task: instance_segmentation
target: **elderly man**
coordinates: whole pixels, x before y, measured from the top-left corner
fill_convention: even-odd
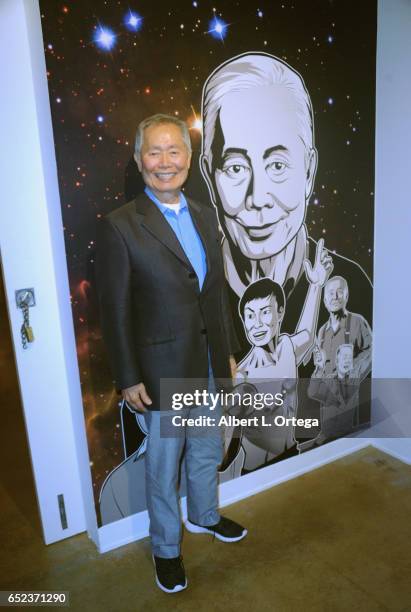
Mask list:
[[[329,319],[319,330],[316,343],[319,354],[323,361],[317,359],[316,366],[317,376],[314,372],[314,377],[327,377],[331,375],[337,375],[337,351],[343,345],[351,345],[351,366],[349,372],[350,377],[360,381],[371,371],[372,332],[367,322],[363,316],[348,311],[347,306],[349,295],[347,280],[340,276],[334,276],[329,279],[324,288],[324,304],[329,314]],[[345,364],[347,361],[347,350],[342,353]]]
[[[217,221],[213,210],[185,197],[181,189],[187,178],[191,157],[190,137],[186,125],[175,117],[155,115],[140,123],[136,136],[135,159],[146,185],[145,192],[132,201],[109,214],[101,225],[98,243],[97,280],[103,331],[116,384],[131,408],[144,413],[148,435],[146,454],[146,493],[150,524],[150,532],[157,583],[164,592],[173,593],[186,588],[187,583],[180,553],[181,527],[177,489],[179,469],[184,446],[187,481],[188,530],[197,533],[208,533],[227,543],[241,540],[248,531],[218,513],[217,486],[217,469],[222,459],[222,435],[199,435],[188,430],[179,435],[170,429],[171,406],[161,406],[160,379],[209,379],[212,388],[214,379],[231,377],[229,357],[237,348],[227,304],[223,263],[219,245]],[[203,414],[204,406],[188,410],[191,417]]]
[[[349,294],[347,281],[342,276],[333,276],[326,283],[324,289],[324,304],[329,314],[329,319],[319,330],[313,355],[315,368],[308,387],[308,396],[320,402],[320,411],[321,431],[315,439],[302,446],[306,449],[315,444],[321,444],[327,440],[349,433],[363,421],[368,421],[370,408],[367,388],[361,390],[361,381],[371,372],[372,350],[372,332],[366,320],[360,315],[347,310]],[[360,420],[360,407],[363,414]]]
[[[282,332],[293,333],[297,326],[303,307],[308,285],[304,272],[304,259],[314,262],[316,246],[315,241],[308,236],[305,221],[307,206],[313,189],[319,155],[314,143],[313,112],[310,98],[301,76],[286,63],[271,55],[263,53],[247,53],[231,59],[217,68],[208,78],[203,89],[203,133],[201,167],[225,237],[222,244],[226,274],[230,287],[233,312],[237,312],[237,304],[247,286],[262,277],[269,277],[283,287],[287,304],[282,326]],[[352,288],[354,310],[361,312],[370,320],[372,312],[372,290],[370,282],[364,271],[355,263],[333,252],[334,272],[347,278]],[[241,358],[249,348],[238,315],[235,319],[237,334],[242,346]],[[322,306],[319,315],[320,325],[326,318],[327,314]],[[300,367],[300,374],[309,374]]]

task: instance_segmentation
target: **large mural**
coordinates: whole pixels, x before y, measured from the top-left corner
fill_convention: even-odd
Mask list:
[[[145,117],[160,111],[186,120],[192,136],[193,160],[186,193],[217,211],[232,313],[241,347],[236,357],[238,367],[235,385],[255,392],[280,391],[286,399],[282,405],[236,411],[237,416],[258,416],[255,425],[226,430],[226,455],[219,474],[221,483],[356,431],[369,421],[369,399],[361,384],[371,372],[372,283],[376,2],[300,2],[240,3],[229,0],[218,6],[204,2],[158,3],[154,10],[149,2],[128,3],[84,2],[80,6],[42,1],[41,6],[68,265],[96,509],[101,526],[145,509],[144,460],[146,437],[144,419],[128,410],[114,389],[99,325],[94,282],[94,254],[96,227],[103,215],[133,198],[143,186],[132,156],[136,126]],[[260,420],[266,414],[282,416],[289,426],[265,428]],[[299,417],[311,417],[318,425],[306,430],[295,424]],[[180,486],[185,491],[184,467]]]

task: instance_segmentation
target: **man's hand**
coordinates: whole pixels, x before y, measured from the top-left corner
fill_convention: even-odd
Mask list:
[[[235,359],[233,355],[230,355],[229,358],[231,374],[232,379],[236,379],[237,371],[237,365]]]
[[[326,358],[325,352],[321,349],[319,347],[316,343],[313,349],[313,358],[315,367],[319,370],[323,370],[325,366]]]
[[[328,251],[324,247],[324,240],[322,237],[317,244],[314,266],[313,267],[307,258],[304,262],[304,265],[307,279],[310,284],[318,285],[320,287],[324,286],[331,273],[334,266],[332,259]]]
[[[123,399],[127,402],[131,409],[137,412],[142,413],[147,412],[147,409],[144,404],[151,405],[152,401],[148,395],[143,382],[133,386],[122,390],[122,395]]]

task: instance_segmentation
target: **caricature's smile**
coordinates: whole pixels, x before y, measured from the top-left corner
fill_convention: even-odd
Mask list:
[[[254,240],[263,240],[269,237],[272,233],[276,224],[277,223],[269,223],[261,225],[255,226],[247,226],[242,223],[239,223],[244,229],[249,237]]]
[[[253,338],[256,340],[262,340],[267,334],[267,330],[262,331],[256,332],[253,334]]]

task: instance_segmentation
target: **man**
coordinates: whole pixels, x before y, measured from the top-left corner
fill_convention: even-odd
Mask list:
[[[199,436],[183,429],[183,435],[163,431],[171,424],[170,406],[161,405],[160,379],[209,379],[211,388],[215,379],[227,379],[231,376],[229,358],[236,349],[236,342],[227,305],[223,264],[219,244],[217,222],[213,211],[184,196],[181,190],[188,174],[191,157],[190,137],[186,125],[175,117],[155,115],[140,123],[136,136],[135,159],[146,186],[145,192],[132,201],[109,214],[101,225],[98,243],[97,278],[102,327],[116,384],[129,406],[144,414],[148,433],[146,452],[146,494],[150,524],[150,532],[157,583],[164,592],[173,593],[186,588],[187,583],[180,553],[181,529],[177,488],[179,467],[184,445],[187,479],[188,530],[197,533],[209,533],[226,542],[238,541],[248,533],[243,527],[219,515],[217,508],[217,467],[221,463],[222,435]],[[187,412],[193,417],[205,411],[199,406]]]
[[[282,332],[293,333],[299,320],[308,286],[304,273],[304,259],[315,260],[315,242],[308,236],[305,221],[307,206],[313,189],[318,161],[318,154],[314,141],[313,111],[310,98],[301,76],[286,63],[271,55],[263,53],[247,53],[231,59],[217,68],[209,77],[204,85],[202,106],[203,118],[203,133],[201,167],[225,237],[222,244],[226,274],[231,290],[232,310],[236,312],[239,299],[248,285],[262,277],[269,277],[283,287],[287,303],[287,309],[282,324]],[[371,283],[364,272],[356,263],[333,253],[334,272],[347,278],[353,290],[354,308],[371,320],[372,311],[372,294]],[[236,331],[242,347],[240,358],[247,352],[247,343],[240,319],[235,317]],[[320,324],[326,319],[326,312],[321,307],[319,318]],[[300,375],[308,375],[307,371],[300,367]]]
[[[347,310],[349,295],[347,280],[340,276],[333,276],[326,283],[324,289],[324,305],[329,314],[329,319],[319,330],[313,355],[315,367],[308,389],[308,396],[320,402],[320,412],[321,432],[312,442],[318,444],[337,436],[349,433],[353,427],[360,425],[360,404],[365,417],[365,421],[369,420],[369,400],[367,387],[361,388],[361,381],[371,372],[372,352],[372,332],[366,320],[360,315]]]
[[[350,345],[352,349],[352,367],[350,371],[350,377],[360,381],[371,371],[372,349],[372,333],[369,325],[363,316],[347,311],[347,306],[349,295],[348,285],[346,279],[340,276],[334,276],[329,279],[324,288],[324,304],[329,314],[329,319],[319,330],[317,338],[317,346],[324,358],[322,362],[318,361],[317,370],[321,372],[321,376],[335,375],[337,371],[337,351],[341,345]]]

